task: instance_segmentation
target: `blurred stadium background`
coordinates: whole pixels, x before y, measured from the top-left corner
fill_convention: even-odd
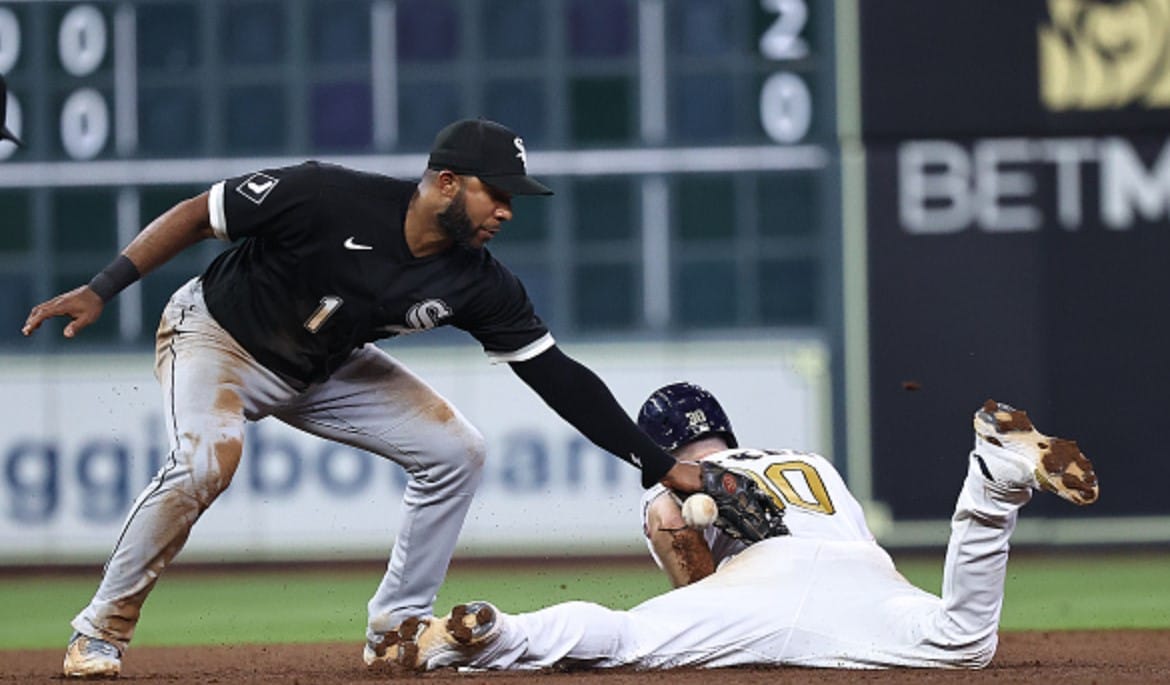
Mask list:
[[[482,116],[506,123],[526,138],[530,171],[557,191],[552,199],[518,199],[515,219],[490,248],[524,280],[540,313],[569,352],[599,370],[631,414],[654,387],[687,377],[723,397],[743,444],[815,450],[833,459],[865,506],[880,540],[894,548],[942,547],[970,441],[970,413],[988,396],[1027,408],[1043,430],[1076,438],[1099,466],[1103,498],[1089,511],[1039,497],[1018,530],[1018,545],[1165,545],[1170,542],[1169,461],[1160,457],[1170,326],[1157,298],[1170,290],[1170,153],[1170,0],[982,2],[759,0],[96,0],[0,3],[0,71],[9,79],[9,123],[27,145],[0,148],[0,565],[101,563],[133,498],[166,455],[151,361],[154,323],[171,291],[200,270],[223,245],[203,244],[131,288],[79,340],[64,341],[58,324],[27,340],[18,332],[31,305],[90,279],[144,224],[174,203],[234,174],[316,158],[403,177],[418,177],[436,130],[457,117]],[[491,464],[459,549],[461,556],[626,554],[640,551],[637,473],[576,436],[506,369],[491,368],[471,338],[441,330],[386,346],[461,408],[488,438]],[[397,467],[356,451],[317,441],[267,419],[253,426],[235,483],[200,523],[180,561],[381,559],[392,543],[403,476]]]

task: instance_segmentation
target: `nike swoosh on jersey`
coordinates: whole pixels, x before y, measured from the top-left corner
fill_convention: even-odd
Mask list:
[[[346,239],[343,245],[346,249],[353,250],[373,250],[373,246],[370,245],[366,245],[355,242],[354,237],[352,236]]]

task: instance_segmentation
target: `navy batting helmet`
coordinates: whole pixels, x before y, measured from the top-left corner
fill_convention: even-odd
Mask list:
[[[724,437],[730,448],[738,446],[730,421],[720,404],[712,394],[698,385],[687,382],[678,382],[658,388],[642,405],[638,417],[638,426],[665,450],[671,451],[681,446],[711,434],[718,434]]]

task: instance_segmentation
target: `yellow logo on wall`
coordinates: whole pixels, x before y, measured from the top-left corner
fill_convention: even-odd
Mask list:
[[[1053,111],[1114,109],[1134,105],[1150,108],[1170,107],[1170,0],[1124,0],[1113,2],[1090,0],[1048,0],[1050,24],[1038,27],[1038,39],[1041,100],[1046,108]]]

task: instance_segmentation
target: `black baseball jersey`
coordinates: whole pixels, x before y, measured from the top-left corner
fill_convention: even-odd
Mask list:
[[[454,248],[418,259],[409,251],[404,234],[405,216],[417,184],[312,161],[296,166],[262,171],[217,183],[209,193],[210,220],[218,238],[240,242],[215,259],[202,276],[204,295],[210,313],[255,359],[291,382],[306,384],[323,381],[357,348],[370,341],[450,324],[470,332],[495,361],[527,361],[555,344],[537,315],[520,281],[485,249]]]

